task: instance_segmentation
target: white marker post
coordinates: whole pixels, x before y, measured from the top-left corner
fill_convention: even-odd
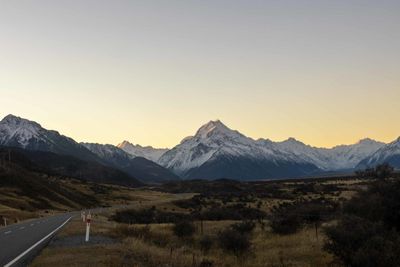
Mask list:
[[[4,223],[5,228],[7,225],[7,221],[6,217],[3,217]]]
[[[86,220],[85,211],[82,211],[81,214],[82,221],[85,222]]]
[[[86,233],[85,242],[88,242],[89,240],[90,229],[91,217],[90,210],[88,214],[86,217]]]

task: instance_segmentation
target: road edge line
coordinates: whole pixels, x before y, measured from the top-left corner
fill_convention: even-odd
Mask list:
[[[3,266],[5,267],[10,267],[36,247],[60,229],[66,224],[69,222],[72,217],[72,216],[67,219],[67,220],[54,230],[43,238],[30,247],[8,263]]]

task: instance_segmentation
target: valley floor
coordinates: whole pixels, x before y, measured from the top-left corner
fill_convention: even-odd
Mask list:
[[[94,215],[91,231],[92,242],[84,243],[85,225],[80,218],[76,218],[64,228],[50,244],[32,263],[31,267],[70,266],[126,266],[149,267],[171,266],[180,267],[206,266],[223,267],[240,267],[247,266],[251,267],[278,266],[339,266],[334,263],[332,256],[323,250],[324,238],[322,230],[316,235],[314,227],[306,227],[295,234],[283,235],[275,234],[268,226],[262,227],[258,222],[250,237],[252,245],[250,251],[243,256],[237,257],[221,249],[215,242],[208,251],[203,251],[199,243],[203,236],[216,237],[220,231],[237,222],[232,220],[210,221],[203,221],[203,228],[200,221],[194,221],[195,233],[191,238],[179,238],[173,234],[173,224],[166,223],[136,224],[128,224],[115,222],[112,217],[116,210],[111,209],[99,214]],[[134,201],[124,208],[144,209],[154,207],[165,212],[188,213],[187,209],[175,205],[177,200],[190,200],[195,194],[170,194],[136,190],[135,194],[140,200]],[[268,225],[267,221],[263,222]]]

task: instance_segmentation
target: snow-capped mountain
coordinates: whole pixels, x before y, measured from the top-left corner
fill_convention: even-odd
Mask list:
[[[81,159],[93,161],[99,161],[99,158],[97,157],[87,149],[72,139],[63,135],[60,135],[57,131],[47,130],[42,127],[38,123],[12,115],[8,115],[0,121],[0,146],[18,147],[29,150],[46,151],[66,155],[71,155]]]
[[[120,167],[124,167],[129,166],[130,161],[130,157],[127,153],[115,146],[108,144],[86,143],[83,142],[79,144],[81,144],[93,153],[100,157],[102,159],[108,162],[109,164]]]
[[[119,169],[137,178],[145,183],[156,183],[174,180],[178,180],[180,178],[165,168],[159,165],[154,162],[144,158],[140,157],[133,157],[127,153],[123,150],[115,146],[107,144],[106,145],[90,143],[80,143],[94,153],[111,166]]]
[[[183,139],[180,144],[164,154],[159,160],[160,164],[170,169],[183,177],[190,178],[228,178],[251,179],[309,175],[326,171],[340,171],[353,169],[364,159],[382,148],[386,144],[370,139],[364,139],[353,145],[341,145],[330,149],[313,147],[305,144],[293,138],[278,143],[267,139],[254,140],[236,131],[230,129],[220,121],[210,121],[199,129],[195,135]]]
[[[146,146],[144,147],[139,145],[135,145],[127,141],[124,141],[116,146],[123,150],[129,154],[133,157],[142,157],[157,163],[159,159],[164,153],[168,151],[168,149],[160,148],[154,148],[150,146]]]
[[[365,158],[358,164],[356,168],[360,169],[369,167],[373,167],[379,164],[385,163],[389,163],[391,165],[396,168],[400,168],[400,137],[388,144],[383,146],[374,153],[371,155]]]
[[[164,166],[172,170],[183,177],[190,178],[226,178],[249,179],[258,179],[290,176],[294,174],[299,175],[306,175],[319,170],[316,166],[307,162],[293,154],[277,150],[273,143],[269,146],[265,144],[261,145],[257,141],[245,136],[237,131],[230,129],[218,120],[216,121],[211,121],[200,128],[194,136],[185,138],[179,145],[167,152],[160,158],[159,163]]]
[[[330,149],[313,147],[305,144],[293,138],[289,138],[287,141],[274,143],[279,150],[288,152],[298,156],[326,171],[332,171],[352,169],[362,160],[375,152],[386,144],[370,139],[364,139],[353,145],[342,145],[334,147]]]
[[[200,128],[195,135],[184,138],[179,145],[170,150],[134,145],[126,141],[117,146],[85,143],[80,144],[56,131],[46,130],[37,123],[8,114],[0,123],[0,146],[18,147],[26,150],[47,151],[62,155],[68,155],[86,161],[90,161],[121,170],[126,173],[145,182],[156,182],[179,179],[177,177],[214,179],[218,178],[247,179],[258,179],[307,176],[327,171],[340,171],[373,166],[385,162],[400,168],[400,138],[387,145],[370,139],[364,139],[353,145],[341,145],[330,149],[313,147],[305,144],[293,138],[280,142],[276,142],[266,139],[255,140],[229,128],[220,121],[211,121]]]

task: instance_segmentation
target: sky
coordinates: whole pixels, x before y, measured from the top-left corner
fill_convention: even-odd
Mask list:
[[[152,1],[24,0],[0,0],[0,117],[12,114],[34,120],[49,129],[54,129],[79,141],[118,144],[124,140],[159,147],[173,147],[185,137],[193,134],[203,124],[211,120],[220,119],[228,126],[254,138],[267,138],[278,141],[293,137],[313,146],[331,147],[338,144],[350,144],[366,137],[388,142],[400,136],[400,1],[304,0],[257,1],[253,0]]]

